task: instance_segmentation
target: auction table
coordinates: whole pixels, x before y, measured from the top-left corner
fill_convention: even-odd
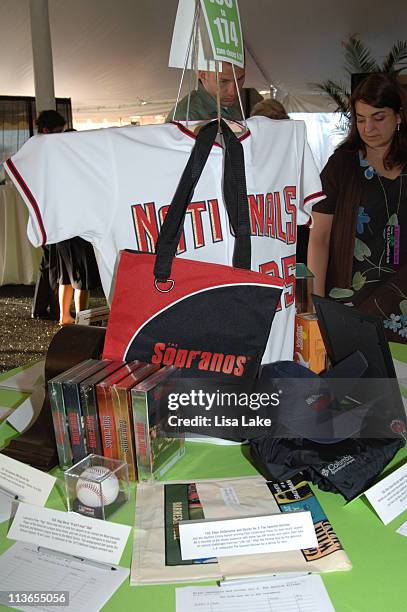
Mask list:
[[[346,572],[336,572],[322,575],[325,585],[337,612],[405,612],[407,608],[407,538],[395,532],[407,519],[407,510],[385,527],[364,498],[358,498],[347,505],[340,495],[320,491],[317,487],[312,487],[353,565],[353,570]],[[166,480],[214,478],[259,475],[250,462],[247,446],[215,446],[207,444],[188,442],[186,446],[186,455],[166,474]],[[103,608],[105,612],[136,610],[147,612],[175,612],[175,588],[187,584],[130,587],[127,580],[116,592]],[[134,525],[134,513],[136,488],[133,484],[130,502],[116,513],[111,520],[128,525]],[[11,407],[23,397],[15,392],[1,389],[0,394],[0,404]],[[65,506],[59,488],[55,487],[47,502],[47,507],[63,510]],[[15,542],[7,539],[8,521],[0,524],[0,554]],[[0,425],[0,447],[5,445],[16,433],[6,422]],[[131,533],[121,560],[120,565],[130,567],[133,537]],[[403,448],[384,472],[389,472],[407,459],[407,449]],[[392,352],[400,360],[405,348]],[[52,473],[60,479],[63,473],[56,468]],[[0,605],[0,610],[10,609]]]

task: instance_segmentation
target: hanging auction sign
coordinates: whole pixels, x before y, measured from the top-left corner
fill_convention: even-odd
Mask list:
[[[227,61],[239,66],[244,67],[244,58],[243,41],[237,0],[179,0],[170,53],[169,62],[169,67],[216,71],[215,60],[221,61]]]
[[[238,4],[237,0],[201,0],[201,5],[206,24],[211,45],[214,59],[220,61],[227,61],[243,68],[244,66],[244,58],[243,41]]]

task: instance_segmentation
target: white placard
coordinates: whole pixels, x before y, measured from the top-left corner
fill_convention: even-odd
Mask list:
[[[12,506],[14,499],[15,501],[15,496],[4,493],[0,489],[0,523],[10,519],[12,515]]]
[[[307,575],[300,577],[295,577],[254,581],[239,581],[239,585],[231,585],[226,588],[209,586],[205,587],[185,587],[176,589],[176,612],[223,612],[316,612],[335,612],[321,577],[317,575]]]
[[[399,384],[405,388],[406,390],[407,388],[407,364],[396,359],[393,359],[396,375]]]
[[[365,495],[382,521],[386,525],[389,523],[402,512],[407,509],[407,461],[406,463],[369,489],[364,492]]]
[[[198,70],[208,70],[215,71],[215,63],[212,52],[204,18],[201,16],[196,44],[198,49],[197,54],[197,65],[193,66],[192,47],[192,42],[187,64],[186,63],[187,53],[194,21],[195,9],[195,0],[179,0],[176,19],[174,27],[169,59],[169,67],[178,68],[184,68],[185,64],[187,68],[195,67]]]
[[[43,386],[38,386],[33,392],[30,397],[26,398],[7,418],[8,424],[15,428],[20,433],[22,433],[28,429],[37,418],[41,411],[45,396],[45,390]]]
[[[311,514],[309,511],[287,513],[212,521],[187,521],[179,523],[181,553],[182,559],[186,560],[213,557],[219,557],[278,552],[311,548],[318,545]]]
[[[395,531],[399,534],[407,537],[407,521],[401,525],[399,529],[398,529]]]
[[[19,505],[13,522],[8,534],[9,538],[30,543],[42,547],[67,554],[79,558],[84,558],[107,564],[118,564],[132,527],[83,516],[79,514],[38,507],[23,503]]]
[[[41,360],[14,375],[0,381],[0,387],[29,393],[34,391],[35,388],[44,384],[44,372],[45,360]]]
[[[0,453],[0,488],[13,494],[18,496],[19,500],[35,505],[44,506],[55,483],[56,478],[48,474]]]

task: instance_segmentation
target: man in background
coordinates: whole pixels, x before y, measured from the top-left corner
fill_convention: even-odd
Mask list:
[[[65,119],[61,114],[54,110],[45,110],[41,111],[36,120],[38,134],[43,134],[60,133],[64,131],[65,125]]]
[[[216,72],[208,71],[199,71],[198,74],[199,81],[197,89],[191,92],[190,96],[188,118],[190,120],[198,120],[215,119],[217,116],[217,84]],[[226,62],[222,62],[222,70],[219,74],[219,93],[220,99],[221,115],[224,119],[235,120],[242,120],[242,114],[239,103],[238,96],[232,65]],[[174,120],[186,120],[188,107],[188,94],[178,102],[174,118],[174,107],[168,114],[166,120],[168,122]],[[242,90],[245,78],[245,69],[235,66],[235,72],[238,89]]]

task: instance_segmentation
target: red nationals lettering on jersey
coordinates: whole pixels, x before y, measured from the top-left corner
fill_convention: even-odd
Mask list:
[[[252,236],[263,236],[278,240],[286,244],[296,244],[297,229],[296,186],[286,186],[281,192],[277,191],[264,194],[248,195],[249,212]],[[219,208],[219,203],[217,199],[211,199],[204,201],[191,202],[188,207],[184,227],[190,226],[194,245],[186,244],[185,232],[182,233],[177,252],[179,254],[191,249],[199,249],[209,244],[214,244],[223,240],[223,233]],[[149,202],[142,204],[135,204],[131,207],[137,245],[137,249],[144,252],[154,252],[159,232],[168,210],[169,204],[158,208],[154,202]],[[204,218],[208,219],[209,223],[205,225]],[[210,233],[204,231],[209,227]]]
[[[136,237],[138,250],[146,252],[154,252],[159,232],[169,208],[169,204],[158,209],[153,202],[142,204],[136,204],[132,206],[132,214]],[[206,201],[191,202],[187,209],[185,224],[188,224],[188,217],[191,225],[194,245],[189,248],[198,249],[204,247],[206,243],[202,214],[207,214],[209,218],[211,231],[210,242],[212,243],[219,242],[223,240],[218,200],[213,199]],[[187,249],[184,232],[182,232],[178,248],[177,253],[184,253]]]
[[[252,195],[248,195],[249,211],[252,236],[264,236],[279,240],[287,244],[295,244],[297,236],[297,213],[296,206],[293,202],[296,198],[296,186],[286,186],[282,192],[277,191],[272,193]],[[284,203],[285,215],[282,211],[282,200]]]
[[[226,374],[232,374],[239,377],[243,375],[245,366],[248,360],[247,356],[218,353],[214,353],[206,351],[185,349],[179,348],[175,345],[167,345],[161,342],[154,344],[154,353],[151,359],[152,363],[160,365],[172,365],[182,368],[190,368],[198,359],[197,367],[201,370],[216,372],[222,372]]]

